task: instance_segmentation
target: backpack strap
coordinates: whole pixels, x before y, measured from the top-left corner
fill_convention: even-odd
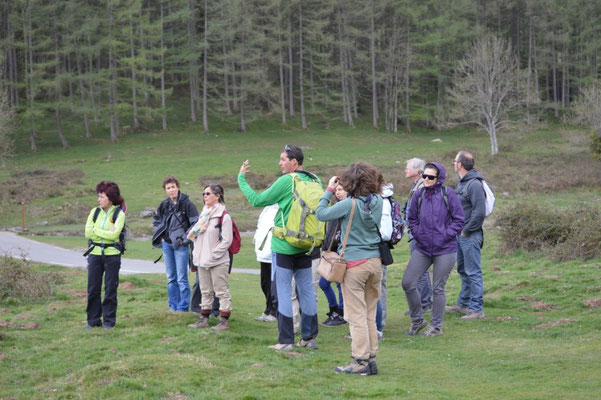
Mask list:
[[[93,223],[95,223],[99,215],[100,211],[100,207],[96,207],[93,217]]]
[[[449,203],[447,190],[447,186],[442,186],[441,189],[442,196],[447,210],[449,213],[450,216],[451,214]],[[419,220],[421,209],[422,201],[425,196],[425,187],[420,188],[420,194],[418,200],[418,212],[417,219]]]
[[[352,224],[352,221],[354,216],[356,205],[356,199],[352,198],[352,204],[351,211],[345,234],[344,241],[343,239],[342,249],[340,255],[340,257],[344,258],[344,255],[348,238]]]
[[[226,210],[224,210],[222,214],[219,218],[218,220],[218,224],[215,226],[219,228],[219,239],[217,240],[221,241],[222,239],[222,226],[223,220],[225,215],[228,214]]]

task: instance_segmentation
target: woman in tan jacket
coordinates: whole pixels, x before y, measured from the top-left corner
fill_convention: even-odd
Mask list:
[[[220,322],[211,329],[216,330],[229,330],[229,318],[232,309],[229,285],[229,272],[230,256],[228,251],[233,239],[232,221],[230,216],[226,211],[224,200],[224,192],[222,186],[215,184],[205,186],[203,196],[204,206],[198,221],[188,235],[189,239],[194,240],[193,261],[198,267],[198,274],[201,293],[202,297],[201,312],[198,322],[189,325],[190,328],[205,328],[209,327],[209,321],[214,295],[219,298],[220,308]]]

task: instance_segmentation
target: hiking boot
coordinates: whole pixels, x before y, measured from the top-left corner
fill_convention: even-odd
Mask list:
[[[442,330],[439,328],[435,328],[431,326],[427,327],[429,328],[420,336],[427,337],[433,337],[438,336],[443,334]]]
[[[279,351],[285,351],[283,352],[292,351],[294,348],[294,344],[287,344],[277,343],[277,344],[269,346],[269,348]]]
[[[208,316],[201,315],[196,323],[190,324],[189,323],[188,328],[198,329],[201,328],[208,328],[209,326],[209,320]]]
[[[305,340],[301,338],[301,339],[296,345],[299,347],[303,347],[311,349],[318,349],[317,343],[315,338],[309,340]]]
[[[346,324],[346,322],[343,318],[338,312],[333,311],[327,314],[328,318],[321,323],[324,326],[329,327],[336,326],[344,324]]]
[[[344,373],[356,375],[367,376],[371,374],[370,366],[367,360],[353,360],[350,364],[343,366],[336,367],[334,371],[337,373]]]
[[[479,312],[469,312],[465,315],[460,318],[462,320],[468,320],[481,319],[485,318],[485,314],[481,311]]]
[[[455,305],[449,306],[445,306],[445,312],[452,313],[456,313],[465,314],[469,313],[469,308],[467,307],[462,307],[456,304]]]
[[[423,314],[432,313],[432,304],[430,304],[424,307],[422,307],[422,312]]]
[[[370,375],[375,375],[379,373],[378,368],[376,362],[376,356],[370,356],[368,360],[368,364],[370,372]]]
[[[420,330],[421,330],[427,326],[428,324],[429,323],[425,320],[423,319],[419,322],[414,324],[412,322],[411,327],[409,331],[405,332],[406,335],[414,336],[418,334]]]
[[[222,331],[229,330],[229,319],[227,318],[221,317],[220,320],[217,325],[211,328],[212,330],[217,331]]]

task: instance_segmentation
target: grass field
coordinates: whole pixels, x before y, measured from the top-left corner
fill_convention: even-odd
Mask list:
[[[165,398],[169,399],[224,398],[268,399],[293,398],[391,398],[588,399],[601,397],[600,309],[586,307],[585,300],[601,298],[600,259],[559,263],[548,260],[544,254],[502,254],[493,216],[486,221],[483,259],[486,319],[467,323],[452,314],[445,317],[444,335],[435,338],[407,337],[406,299],[399,283],[408,258],[406,242],[394,250],[395,262],[388,270],[389,317],[378,357],[380,375],[371,377],[337,376],[332,368],[349,361],[350,343],[344,337],[347,327],[320,328],[318,350],[282,354],[266,348],[277,341],[277,326],[254,321],[264,303],[257,276],[231,275],[234,310],[230,332],[219,333],[186,329],[196,315],[168,313],[164,275],[123,276],[119,293],[119,313],[116,330],[84,332],[86,272],[38,265],[41,271],[60,271],[64,279],[50,300],[30,303],[6,298],[0,301],[0,398]],[[5,188],[0,198],[0,227],[20,227],[20,201],[25,201],[27,231],[35,238],[65,247],[84,249],[82,234],[85,217],[95,203],[94,185],[103,178],[118,181],[128,205],[128,221],[133,239],[129,241],[127,257],[153,259],[160,254],[143,238],[151,233],[150,220],[139,215],[142,210],[155,208],[165,196],[159,183],[166,174],[175,174],[183,183],[182,187],[199,205],[203,183],[223,183],[228,208],[242,230],[252,231],[260,210],[251,208],[236,187],[236,174],[242,161],[249,158],[254,173],[248,180],[258,190],[278,177],[277,157],[286,142],[305,146],[305,167],[327,180],[338,167],[361,159],[379,166],[388,180],[394,183],[399,201],[410,188],[403,174],[405,160],[414,156],[443,162],[449,168],[458,149],[467,148],[476,154],[476,167],[487,176],[498,196],[496,213],[511,209],[518,199],[529,199],[556,207],[569,207],[581,201],[598,208],[601,183],[601,163],[589,157],[585,132],[554,126],[508,132],[500,138],[501,155],[488,157],[488,138],[482,133],[465,130],[439,132],[423,130],[395,135],[370,130],[365,125],[353,130],[334,125],[326,130],[316,120],[308,133],[267,120],[243,135],[223,124],[207,135],[192,125],[170,132],[130,133],[114,144],[99,138],[88,144],[71,130],[71,149],[57,149],[50,136],[37,154],[25,153],[10,161],[9,169],[0,170],[0,180]],[[245,237],[235,267],[257,268],[250,237]],[[447,304],[454,302],[461,282],[454,271],[447,286]],[[325,319],[326,301],[319,293],[320,320]],[[38,329],[26,329],[28,321],[40,324]],[[450,172],[449,183],[453,186],[457,179]]]

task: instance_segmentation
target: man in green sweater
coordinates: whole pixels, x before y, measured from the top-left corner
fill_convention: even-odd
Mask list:
[[[308,250],[295,247],[274,235],[271,240],[272,258],[272,291],[276,292],[274,296],[277,300],[279,339],[278,343],[270,347],[284,352],[294,348],[294,337],[292,303],[292,278],[294,277],[299,298],[301,311],[301,329],[302,337],[297,346],[317,349],[316,337],[318,332],[317,306],[314,288],[312,283],[311,256],[306,254]],[[247,159],[242,165],[238,177],[238,182],[240,189],[253,207],[263,207],[278,203],[279,209],[274,222],[276,227],[285,227],[293,200],[292,188],[293,182],[293,172],[303,181],[319,180],[315,175],[303,170],[302,166],[304,158],[303,152],[298,146],[286,145],[280,155],[279,164],[283,174],[268,189],[261,193],[255,192],[246,181],[246,174],[251,166]]]

